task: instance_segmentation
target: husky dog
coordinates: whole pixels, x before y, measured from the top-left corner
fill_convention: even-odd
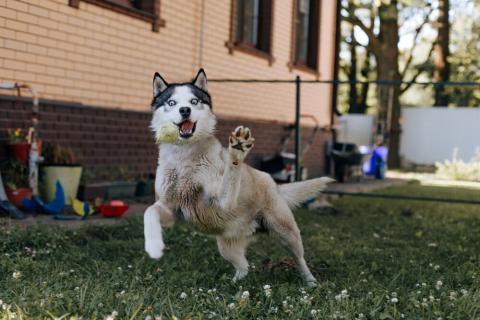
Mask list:
[[[300,233],[291,210],[306,200],[317,195],[332,180],[328,178],[320,178],[277,186],[268,174],[254,169],[244,163],[245,158],[254,145],[254,139],[250,130],[242,126],[237,127],[230,135],[228,148],[223,148],[218,140],[214,137],[216,118],[212,111],[211,98],[207,90],[207,79],[204,70],[200,69],[194,80],[190,83],[168,84],[158,73],[154,74],[151,129],[156,132],[163,125],[172,123],[178,126],[179,136],[177,142],[162,144],[159,151],[159,157],[155,184],[156,202],[145,210],[144,221],[145,249],[151,258],[157,259],[161,258],[165,247],[162,235],[162,228],[172,226],[176,219],[180,218],[191,224],[199,231],[216,236],[219,251],[222,256],[237,269],[232,281],[243,279],[248,274],[248,264],[245,254],[246,248],[257,231],[265,230],[281,239],[294,255],[301,275],[308,285],[313,286],[317,284],[304,259],[304,251]]]

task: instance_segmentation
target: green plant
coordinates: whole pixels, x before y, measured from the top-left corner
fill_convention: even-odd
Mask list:
[[[88,167],[90,168],[84,168],[82,172],[81,180],[80,184],[82,185],[86,185],[90,183],[95,180],[98,175],[98,174],[97,170],[93,167]]]
[[[57,144],[47,144],[43,149],[44,164],[49,165],[73,165],[78,164],[77,157],[75,153],[71,148],[63,147]]]
[[[15,190],[19,188],[25,188],[29,186],[29,169],[26,163],[18,160],[13,159],[8,162],[2,170],[2,175],[7,189]]]
[[[435,163],[436,169],[436,173],[439,177],[456,180],[473,181],[480,181],[480,149],[476,149],[475,155],[469,162],[465,162],[458,157],[458,149],[454,149],[452,160],[448,160],[443,163],[439,162]]]
[[[115,167],[110,168],[110,179],[113,181],[129,181],[133,180],[133,178],[128,167],[124,166],[119,166]]]
[[[7,130],[9,142],[11,144],[20,144],[26,142],[27,142],[26,136],[21,128],[17,128],[13,129],[9,129]]]

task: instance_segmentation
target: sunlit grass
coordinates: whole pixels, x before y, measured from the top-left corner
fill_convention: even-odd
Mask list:
[[[126,220],[122,225],[86,227],[75,231],[44,226],[25,230],[0,231],[0,248],[0,319],[30,318],[81,317],[85,319],[140,319],[160,317],[164,319],[210,319],[402,319],[480,319],[480,207],[472,205],[452,205],[442,203],[351,198],[346,197],[335,202],[336,213],[299,210],[296,214],[303,235],[307,261],[320,282],[315,289],[305,288],[286,251],[274,240],[262,236],[250,248],[248,254],[252,269],[244,282],[232,284],[233,269],[217,252],[215,240],[196,232],[182,223],[165,233],[168,249],[161,261],[150,260],[143,251],[142,219]],[[457,197],[467,199],[480,198],[477,191],[410,185],[381,191],[385,193],[420,196]]]

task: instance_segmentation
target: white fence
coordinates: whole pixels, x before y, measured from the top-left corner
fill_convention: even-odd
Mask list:
[[[456,147],[458,150],[458,157],[464,161],[468,161],[474,156],[476,148],[480,148],[480,108],[402,108],[402,131],[400,151],[401,156],[406,160],[418,164],[433,164],[437,161],[443,161],[451,158]]]
[[[338,136],[337,138],[338,142],[347,143],[353,143],[358,145],[362,145],[371,146],[374,141],[373,133],[375,121],[375,117],[373,115],[351,114],[344,114],[338,118]]]

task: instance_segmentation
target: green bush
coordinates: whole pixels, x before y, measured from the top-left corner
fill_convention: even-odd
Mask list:
[[[466,162],[458,158],[458,149],[455,149],[453,153],[453,157],[451,161],[447,160],[443,163],[438,162],[435,164],[436,168],[436,174],[441,177],[454,180],[473,181],[480,182],[480,149],[476,149],[475,155],[470,161]]]

